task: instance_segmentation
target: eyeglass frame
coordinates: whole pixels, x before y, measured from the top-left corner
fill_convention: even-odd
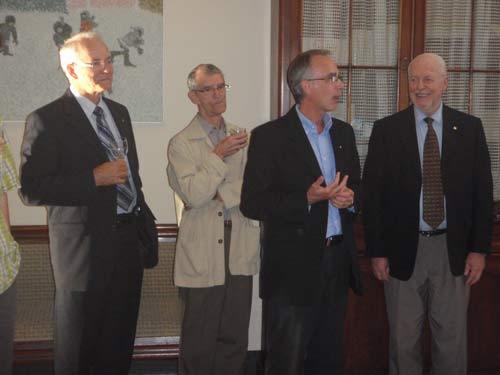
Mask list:
[[[220,84],[208,86],[201,88],[194,88],[190,90],[202,94],[206,94],[211,93],[216,91],[219,92],[223,90],[225,91],[229,91],[231,87],[232,86],[226,83],[222,83]]]
[[[305,78],[302,80],[309,81],[322,81],[326,83],[334,84],[339,82],[342,83],[346,83],[346,81],[340,73],[331,73],[327,75],[327,76],[319,78]]]
[[[96,60],[92,62],[88,63],[80,61],[73,62],[72,64],[80,65],[80,66],[88,68],[95,70],[99,68],[103,68],[107,65],[113,65],[113,57],[109,56],[104,60]]]

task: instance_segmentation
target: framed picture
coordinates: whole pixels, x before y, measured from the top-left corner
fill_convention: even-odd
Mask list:
[[[0,110],[5,121],[23,121],[30,112],[62,95],[68,87],[68,83],[59,65],[58,50],[65,40],[81,31],[96,31],[107,43],[114,65],[114,75],[113,88],[106,96],[127,106],[134,123],[162,123],[163,116],[163,0],[1,0],[0,5],[0,66],[2,70],[1,80]]]

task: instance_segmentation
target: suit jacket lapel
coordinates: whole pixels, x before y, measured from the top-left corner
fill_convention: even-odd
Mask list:
[[[306,135],[294,106],[287,114],[288,120],[286,124],[289,140],[293,146],[299,153],[303,155],[306,166],[306,171],[315,181],[322,173],[314,152]]]
[[[76,131],[81,135],[80,140],[88,143],[89,145],[103,161],[107,161],[107,157],[98,137],[83,110],[69,89],[68,89],[63,96],[65,113],[68,119],[69,126],[73,126]]]
[[[459,133],[461,125],[456,119],[453,113],[449,107],[443,105],[443,109],[442,113],[443,121],[442,146],[441,169],[445,170],[452,156],[457,150],[457,136]]]
[[[404,133],[402,138],[404,143],[403,147],[408,153],[408,161],[411,166],[414,169],[413,172],[416,177],[417,175],[419,187],[420,186],[422,177],[422,172],[418,144],[414,111],[412,106],[407,108],[405,116],[407,116],[406,120],[403,120],[401,123],[402,130]]]
[[[336,172],[341,172],[345,171],[345,161],[344,159],[342,139],[339,139],[339,134],[335,125],[337,120],[334,118],[332,118],[332,126],[330,130],[330,135],[335,161],[335,166]]]
[[[128,134],[127,135],[127,130],[125,125],[126,123],[126,118],[118,106],[117,106],[111,101],[104,97],[103,98],[103,99],[108,107],[113,117],[113,119],[121,136],[127,138]]]

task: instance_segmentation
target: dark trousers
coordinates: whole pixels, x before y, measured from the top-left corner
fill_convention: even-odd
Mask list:
[[[283,298],[278,297],[264,300],[264,329],[266,358],[265,369],[265,375],[336,375],[342,373],[344,364],[343,343],[344,324],[351,266],[351,260],[348,247],[342,244],[326,247],[322,264],[321,285],[321,299],[311,306],[292,305]]]
[[[185,309],[182,326],[179,362],[179,375],[242,375],[248,346],[248,334],[252,292],[252,276],[231,275],[228,268],[230,236],[230,228],[225,228],[225,260],[226,276],[224,285],[202,288],[182,288],[181,292],[185,303]]]
[[[136,222],[119,225],[110,235],[113,237],[113,245],[117,255],[113,264],[109,265],[109,282],[101,286],[90,282],[85,301],[85,317],[80,374],[103,375],[125,375],[129,373],[133,351],[140,300],[143,272],[139,251]]]
[[[0,375],[8,375],[12,374],[13,354],[14,333],[16,305],[16,280],[7,290],[0,294]]]

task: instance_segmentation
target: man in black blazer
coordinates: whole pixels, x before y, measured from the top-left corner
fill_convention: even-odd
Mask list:
[[[490,251],[492,224],[492,180],[489,156],[481,119],[452,109],[441,102],[448,83],[445,63],[439,55],[427,53],[416,57],[409,66],[409,91],[413,106],[374,123],[364,170],[363,184],[365,236],[368,254],[372,259],[373,272],[378,279],[384,281],[385,293],[390,330],[390,374],[422,374],[420,338],[424,321],[427,314],[433,338],[432,353],[432,374],[465,375],[467,367],[466,332],[467,314],[470,286],[479,280],[485,265],[485,254]]]
[[[352,219],[360,181],[360,169],[353,131],[349,124],[331,117],[329,113],[337,107],[344,86],[336,64],[325,50],[310,50],[299,55],[290,64],[287,75],[288,83],[297,103],[285,116],[258,127],[252,132],[243,184],[240,209],[246,217],[263,221],[261,280],[261,296],[264,301],[264,311],[266,363],[265,370],[267,375],[334,374],[340,373],[343,367],[342,352],[343,328],[349,285],[359,294],[361,287],[352,224]]]
[[[56,288],[55,305],[55,375],[79,374],[127,374],[133,349],[143,273],[143,267],[153,267],[157,261],[157,236],[153,216],[143,197],[134,137],[128,111],[124,106],[103,97],[103,92],[111,88],[113,69],[108,49],[102,40],[95,33],[80,33],[67,40],[60,50],[61,67],[71,86],[62,97],[31,113],[27,119],[22,148],[21,175],[21,194],[28,204],[47,206],[51,257]]]

